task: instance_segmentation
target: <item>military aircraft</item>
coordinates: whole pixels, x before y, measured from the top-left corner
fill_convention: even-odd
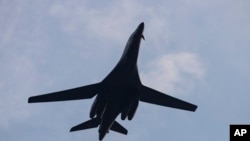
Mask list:
[[[142,84],[140,80],[138,72],[137,63],[138,56],[141,39],[145,40],[143,35],[144,25],[143,21],[132,34],[129,38],[124,51],[119,61],[112,71],[104,78],[101,82],[84,86],[52,93],[30,97],[28,100],[28,103],[46,102],[88,99],[96,96],[94,103],[92,105],[89,116],[91,119],[72,128],[70,131],[76,131],[85,129],[94,128],[99,126],[99,140],[101,141],[107,133],[111,130],[124,134],[127,134],[127,130],[123,127],[117,122],[115,120],[120,113],[121,119],[124,120],[127,118],[128,120],[132,120],[138,107],[139,101],[169,107],[185,110],[192,111],[196,110],[197,106],[179,99],[173,97],[148,87]]]

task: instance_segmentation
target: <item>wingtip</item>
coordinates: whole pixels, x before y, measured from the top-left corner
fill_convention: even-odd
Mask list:
[[[193,112],[195,112],[197,110],[198,106],[195,105],[194,110],[193,108]]]
[[[31,98],[30,96],[28,99],[28,103],[32,103]]]
[[[28,103],[33,103],[40,102],[38,101],[33,97],[29,97],[28,99]]]
[[[72,127],[69,132],[74,132],[75,131]]]

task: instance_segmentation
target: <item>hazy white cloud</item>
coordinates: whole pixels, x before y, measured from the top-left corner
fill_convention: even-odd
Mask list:
[[[98,10],[94,7],[89,6],[86,1],[80,1],[76,0],[75,2],[80,3],[76,5],[73,1],[69,2],[68,1],[64,2],[56,3],[50,7],[50,15],[58,19],[60,23],[62,29],[70,34],[71,33],[76,34],[76,32],[82,32],[80,34],[84,34],[88,33],[88,38],[92,37],[96,38],[100,38],[104,40],[107,39],[111,39],[116,42],[122,39],[127,33],[125,29],[131,28],[128,25],[130,25],[136,21],[142,8],[136,2],[132,1],[121,1],[117,2],[115,1],[111,3],[105,7],[100,7]]]
[[[142,83],[171,95],[182,95],[187,96],[192,89],[203,96],[194,97],[199,103],[199,111],[194,114],[195,119],[191,119],[196,125],[197,131],[196,136],[192,136],[192,140],[204,139],[203,135],[212,134],[222,140],[228,137],[225,129],[231,121],[248,121],[249,114],[245,114],[249,109],[248,98],[249,89],[247,85],[249,81],[249,30],[250,20],[249,1],[243,1],[237,2],[233,0],[219,1],[198,0],[194,1],[138,1],[128,0],[103,2],[83,0],[61,1],[40,1],[18,0],[10,1],[6,0],[0,2],[0,100],[0,131],[5,127],[9,127],[8,133],[0,136],[0,140],[34,140],[39,136],[41,140],[47,139],[80,140],[86,136],[88,140],[97,139],[97,130],[93,128],[92,132],[84,131],[74,135],[67,132],[68,126],[61,128],[60,123],[69,124],[71,118],[81,118],[77,110],[72,111],[72,107],[67,107],[64,102],[61,107],[46,106],[41,103],[41,107],[49,107],[50,112],[39,111],[39,119],[34,112],[38,107],[29,112],[33,105],[27,105],[27,98],[45,89],[49,92],[58,88],[63,89],[65,83],[75,86],[71,81],[65,81],[65,77],[75,79],[77,84],[82,84],[82,80],[87,83],[93,79],[86,70],[96,71],[99,76],[112,62],[105,57],[115,55],[119,56],[112,46],[119,44],[118,48],[122,48],[131,33],[141,21],[145,21],[145,33],[146,40],[143,44],[142,55],[139,60],[143,62],[143,66],[139,67]],[[129,124],[135,127],[132,132],[130,127],[128,136],[118,136],[110,133],[105,140],[127,140],[139,139],[143,140],[162,139],[166,132],[171,133],[179,132],[175,126],[182,126],[181,122],[185,116],[181,115],[179,121],[175,114],[166,113],[162,115],[162,109],[151,105],[145,106],[141,105],[136,118]],[[204,77],[211,90],[205,93],[199,92],[196,88],[198,82],[203,81]],[[59,121],[53,126],[36,127],[36,133],[30,130],[31,123],[37,125],[36,120],[39,120],[39,125],[53,124],[51,117]],[[79,107],[79,111],[85,114],[83,119],[87,119],[87,115],[91,100],[84,107],[80,103],[73,108]],[[172,140],[183,140],[184,136],[191,136],[189,132],[181,132],[183,136],[176,135]],[[168,125],[168,121],[162,125],[159,120],[166,121],[166,117],[172,121],[176,121],[179,125]],[[159,57],[147,64],[146,60],[158,55]],[[152,125],[152,129],[143,130],[146,123]],[[236,109],[232,111],[229,107],[233,104],[237,105]],[[228,123],[224,126],[220,123],[226,119]],[[12,138],[13,132],[21,134]],[[189,125],[190,131],[194,130],[193,126]],[[23,127],[30,129],[26,131],[22,130]],[[49,134],[50,129],[56,132]],[[173,134],[168,134],[169,140]],[[225,103],[225,97],[229,98]],[[199,125],[202,121],[202,129]],[[14,126],[21,123],[22,126]],[[212,130],[214,126],[218,130]],[[83,54],[84,58],[78,57]],[[49,117],[52,112],[53,116]],[[98,61],[101,57],[102,61]],[[214,140],[209,138],[205,139]]]
[[[178,53],[169,54],[159,57],[159,58],[152,61],[147,65],[146,71],[142,71],[141,76],[143,83],[162,91],[167,92],[178,94],[182,93],[184,95],[188,93],[188,91],[192,89],[194,81],[200,79],[204,77],[205,71],[204,65],[201,60],[196,54],[188,52],[182,52]]]
[[[25,119],[30,115],[29,110],[27,102],[27,98],[34,87],[38,77],[37,72],[33,63],[32,60],[24,56],[20,56],[16,55],[13,51],[13,54],[7,54],[2,56],[1,59],[0,64],[6,64],[1,68],[0,73],[1,80],[0,83],[0,100],[1,98],[0,107],[0,126],[3,126],[8,127],[11,121],[20,121]]]
[[[13,33],[14,35],[15,29],[25,6],[26,2],[27,1],[22,1],[18,0],[14,2],[2,1],[1,0],[0,9],[0,33],[1,31],[0,38],[0,47],[6,45],[4,44],[8,42],[11,40],[12,36]],[[15,9],[14,11],[12,10]]]

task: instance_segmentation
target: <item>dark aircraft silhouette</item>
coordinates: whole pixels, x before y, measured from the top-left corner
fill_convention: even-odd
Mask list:
[[[139,77],[137,65],[137,61],[140,44],[142,38],[144,39],[143,33],[144,27],[143,21],[132,34],[128,40],[124,51],[119,61],[115,67],[101,82],[67,90],[31,97],[28,100],[29,103],[45,102],[62,101],[71,100],[88,99],[96,96],[94,103],[92,105],[90,112],[90,120],[82,123],[70,129],[70,131],[75,131],[97,127],[99,126],[99,140],[102,140],[106,134],[111,130],[124,134],[127,134],[127,130],[123,127],[117,122],[115,120],[120,113],[122,121],[126,119],[130,120],[133,118],[137,108],[140,101],[158,105],[170,107],[185,110],[192,111],[196,110],[197,106],[162,93],[146,86],[142,84]]]

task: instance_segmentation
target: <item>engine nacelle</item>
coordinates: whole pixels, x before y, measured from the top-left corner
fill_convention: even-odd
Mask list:
[[[124,107],[122,112],[121,113],[121,119],[124,120],[125,120],[127,116],[129,121],[130,120],[133,118],[138,106],[139,102],[139,96],[137,95],[135,95],[133,96],[129,99],[127,103]]]
[[[128,115],[128,120],[132,120],[132,119],[134,116],[136,112],[137,108],[139,104],[139,99],[135,101],[134,102],[132,106],[131,106],[128,112],[127,117]]]
[[[104,110],[106,106],[106,100],[103,94],[98,94],[96,98],[95,99],[94,103],[92,105],[90,112],[90,118],[94,118],[95,116],[100,117],[101,117],[101,114],[102,116]]]

